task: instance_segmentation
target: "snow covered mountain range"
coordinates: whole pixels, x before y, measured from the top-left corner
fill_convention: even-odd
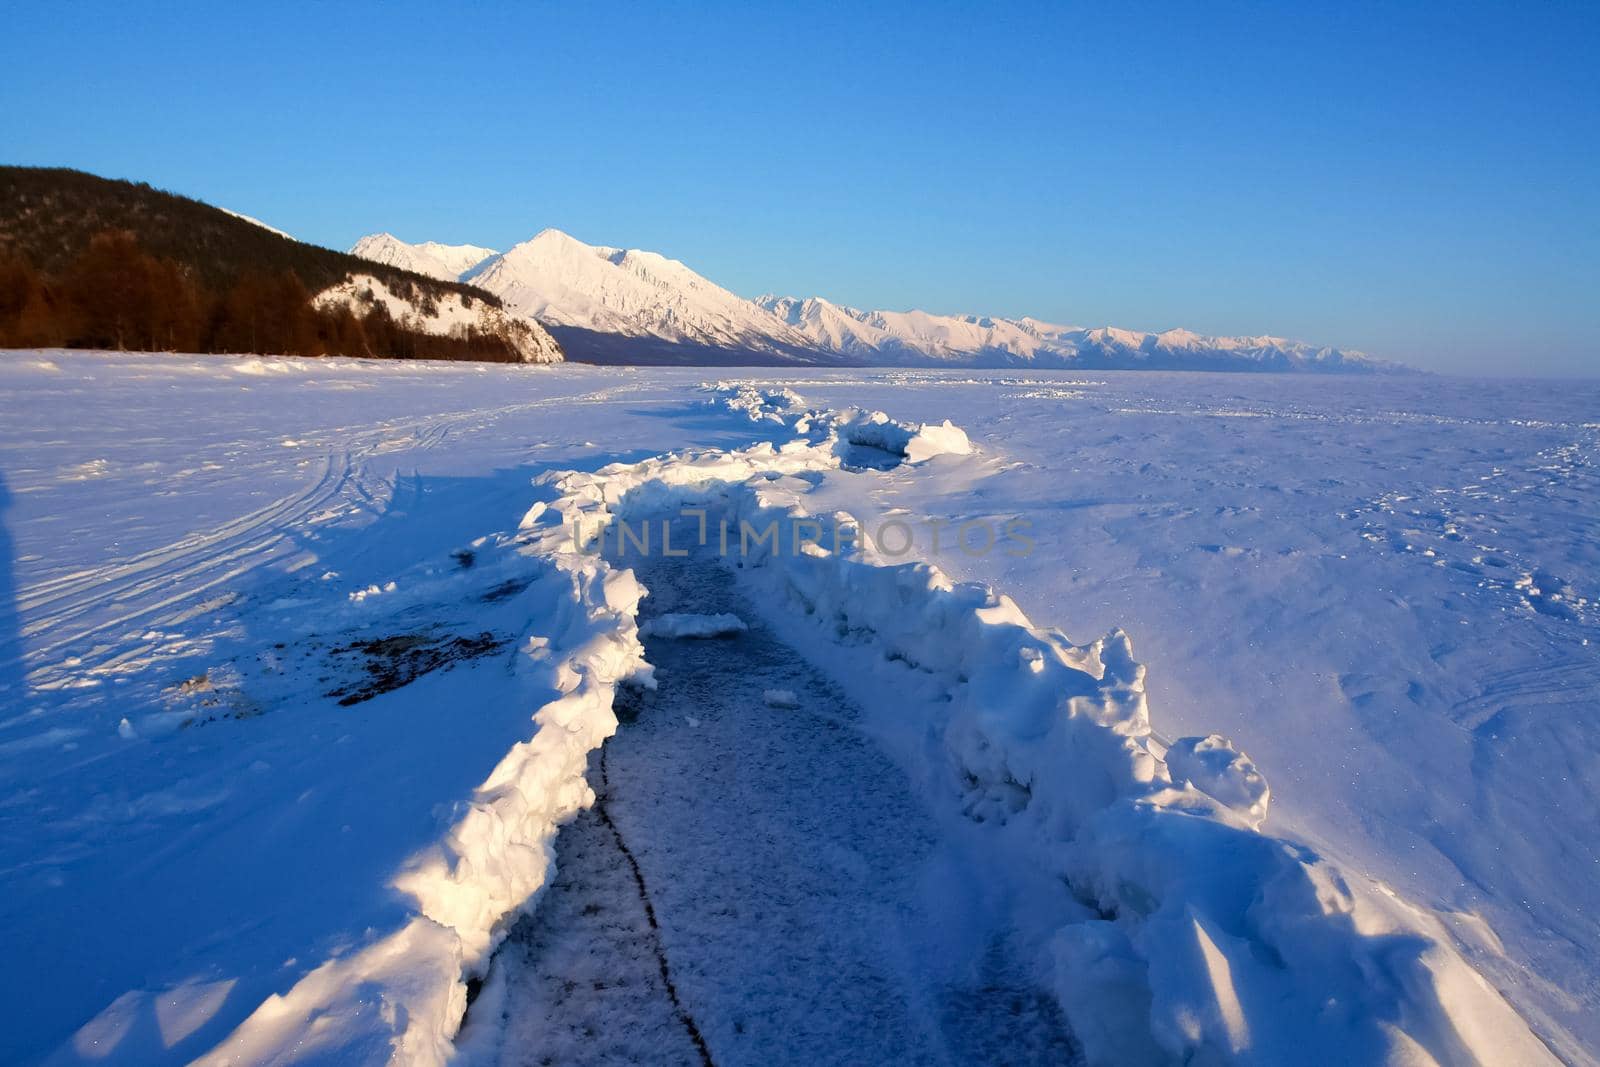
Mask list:
[[[502,253],[473,245],[410,244],[386,233],[362,237],[351,254],[443,279],[468,282],[500,297],[509,311],[538,320],[553,333],[571,358],[595,362],[644,363],[808,363],[1089,368],[1362,372],[1397,370],[1397,365],[1354,351],[1267,336],[1207,337],[1180,328],[1158,333],[1052,324],[1035,319],[860,310],[821,299],[766,295],[750,301],[714,283],[680,262],[654,252],[588,245],[556,229],[548,229]]]

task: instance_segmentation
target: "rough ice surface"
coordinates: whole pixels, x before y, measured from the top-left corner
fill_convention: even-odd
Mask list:
[[[727,613],[707,614],[685,613],[667,613],[653,618],[641,628],[640,635],[668,638],[712,638],[734,634],[746,629],[745,623],[736,615]]]
[[[1595,453],[1600,390],[1489,383],[1135,375],[812,373],[754,380],[755,415],[683,372],[39,352],[0,356],[5,571],[0,653],[4,938],[28,963],[5,970],[0,996],[31,1008],[0,1036],[4,1060],[438,1062],[450,1056],[471,979],[548,882],[557,831],[591,805],[590,754],[615,728],[614,692],[652,684],[635,623],[645,588],[574,541],[570,531],[702,504],[789,532],[741,561],[739,585],[771,624],[837,678],[941,829],[981,851],[992,887],[1053,885],[1060,899],[1007,912],[1034,948],[1073,1036],[1090,1059],[1283,1061],[1313,1046],[1347,1061],[1532,1062],[1594,1058],[1596,762]],[[909,560],[884,545],[882,520],[1028,521],[1032,551],[972,553],[921,538]],[[833,553],[794,537],[792,520],[843,512],[861,520],[861,543]]]

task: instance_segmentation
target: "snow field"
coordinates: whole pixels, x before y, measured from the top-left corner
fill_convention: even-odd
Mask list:
[[[1285,813],[1324,803],[1324,792],[1305,788],[1303,768],[1285,778],[1299,730],[1290,709],[1270,720],[1254,703],[1240,706],[1264,718],[1255,727],[1224,699],[1174,700],[1170,696],[1157,706],[1158,720],[1180,719],[1189,737],[1170,741],[1130,712],[1136,672],[1119,663],[1116,639],[1067,646],[1078,650],[1064,655],[1079,665],[1068,670],[1051,643],[1017,638],[1017,631],[1033,634],[1025,615],[977,624],[938,604],[966,597],[964,612],[981,612],[1003,605],[1003,600],[952,580],[940,569],[893,563],[882,546],[867,544],[841,561],[823,549],[789,539],[738,572],[748,584],[771,595],[753,599],[795,625],[790,606],[821,605],[807,626],[825,653],[818,658],[848,675],[847,681],[869,715],[886,708],[899,717],[904,741],[894,747],[895,758],[924,786],[931,805],[954,813],[954,819],[1067,888],[1062,892],[1077,914],[1037,943],[1050,944],[1064,1004],[1100,995],[1104,1033],[1096,1035],[1094,1018],[1073,1020],[1079,1038],[1106,1050],[1147,1035],[1144,1051],[1167,1056],[1172,1048],[1220,1051],[1237,1059],[1268,1058],[1298,1033],[1308,1048],[1327,1049],[1329,1058],[1380,1058],[1410,1047],[1433,1059],[1536,1061],[1543,1052],[1520,1044],[1527,1029],[1516,1019],[1507,1019],[1497,1000],[1449,951],[1439,950],[1450,942],[1431,915],[1415,912],[1347,863],[1333,864],[1322,847],[1251,831],[1266,811],[1270,795],[1275,825],[1282,826]],[[819,377],[814,383],[791,379],[771,383],[774,392],[812,386],[844,395],[843,406],[858,403],[875,390],[897,398],[876,401],[937,420],[954,409],[987,420],[981,440],[987,452],[998,438],[1012,454],[943,461],[937,455],[918,465],[883,465],[866,452],[885,452],[875,444],[858,445],[809,423],[801,434],[799,416],[807,410],[805,401],[774,402],[776,417],[746,422],[744,430],[695,416],[686,407],[672,418],[723,447],[694,449],[605,469],[548,475],[535,492],[540,498],[528,530],[474,546],[477,561],[465,580],[453,577],[431,590],[415,574],[391,565],[350,571],[353,584],[328,571],[327,592],[346,604],[350,619],[402,618],[438,599],[438,590],[453,586],[462,594],[491,591],[503,579],[531,583],[497,604],[514,641],[507,647],[507,690],[487,684],[500,665],[474,672],[470,701],[493,701],[515,711],[509,738],[526,741],[528,708],[546,708],[574,689],[552,696],[537,690],[563,678],[600,679],[610,670],[588,656],[610,646],[614,656],[627,612],[607,607],[603,587],[609,569],[584,569],[595,560],[579,552],[565,569],[550,560],[572,539],[559,533],[562,513],[634,519],[669,513],[686,502],[715,502],[762,525],[765,516],[827,515],[840,506],[862,513],[853,497],[883,493],[886,503],[909,502],[915,509],[919,493],[957,488],[975,499],[1006,487],[1006,476],[987,475],[990,468],[1013,465],[1017,454],[1028,455],[1008,422],[1013,414],[1035,419],[1034,408],[1010,399],[1021,394],[989,381],[963,385],[960,379],[883,375],[883,382],[858,383],[854,379]],[[46,641],[60,653],[49,653],[29,673],[34,697],[76,708],[73,683],[115,676],[137,682],[160,650],[192,629],[180,620],[200,611],[220,592],[236,595],[232,576],[258,556],[243,554],[247,539],[289,544],[277,528],[290,529],[303,514],[315,517],[360,504],[402,514],[421,505],[397,486],[391,503],[368,471],[376,458],[419,444],[435,447],[485,419],[483,403],[458,400],[451,393],[454,413],[438,416],[430,399],[427,418],[388,420],[360,433],[359,451],[331,456],[325,485],[301,492],[278,469],[316,474],[315,465],[284,468],[283,450],[258,456],[225,425],[241,417],[226,406],[230,395],[245,403],[240,383],[277,391],[310,376],[327,380],[330,388],[366,391],[328,395],[376,398],[375,385],[404,377],[421,383],[478,380],[493,388],[495,402],[518,416],[547,420],[551,405],[586,401],[542,398],[537,403],[505,404],[499,372],[476,369],[343,367],[342,361],[184,360],[154,357],[138,362],[175,378],[156,390],[115,392],[119,378],[96,365],[116,358],[53,353],[37,362],[40,382],[63,382],[33,395],[47,408],[58,395],[89,412],[88,422],[99,424],[94,413],[102,395],[124,405],[128,397],[162,395],[168,386],[187,396],[209,387],[223,427],[216,440],[229,443],[223,473],[205,475],[198,457],[179,472],[203,479],[210,494],[182,498],[214,508],[213,500],[232,501],[216,492],[224,473],[243,472],[235,482],[255,479],[283,503],[266,507],[235,541],[231,526],[219,520],[238,511],[215,510],[192,524],[217,528],[217,539],[200,541],[204,567],[173,569],[170,557],[195,563],[159,524],[124,524],[122,569],[112,568],[125,598],[104,605],[92,598],[101,569],[74,568],[70,554],[40,559],[38,531],[62,527],[30,525],[36,512],[54,522],[56,516],[77,516],[67,504],[93,492],[105,501],[104,510],[144,516],[115,495],[126,493],[135,460],[148,460],[149,449],[87,451],[40,437],[29,446],[33,463],[13,461],[6,473],[15,497],[10,515],[19,548],[31,553],[18,559],[19,594],[29,653]],[[416,873],[434,914],[430,919],[411,893],[396,894],[410,917],[392,924],[388,902],[365,913],[373,937],[332,945],[327,959],[350,966],[343,971],[326,970],[320,987],[294,988],[251,1020],[257,1052],[290,1035],[314,1016],[309,1035],[301,1033],[293,1043],[334,1058],[385,1059],[399,1037],[399,1049],[421,1057],[449,1051],[443,1037],[455,1024],[450,1018],[465,998],[460,978],[500,935],[491,914],[535,878],[542,835],[536,811],[559,807],[548,798],[573,789],[572,806],[584,803],[580,777],[564,777],[564,753],[540,750],[547,777],[507,755],[510,745],[495,748],[498,781],[474,769],[472,780],[481,784],[471,810],[458,810],[444,825],[463,829],[443,843],[424,849],[399,877]],[[1373,551],[1389,553],[1429,579],[1458,584],[1477,603],[1527,613],[1520,634],[1547,623],[1573,623],[1580,630],[1594,600],[1577,563],[1554,560],[1539,539],[1560,535],[1548,524],[1551,505],[1557,517],[1582,509],[1586,455],[1552,449],[1538,471],[1523,472],[1522,461],[1502,447],[1511,438],[1479,428],[1481,420],[1416,415],[1409,421],[1428,431],[1427,441],[1458,422],[1484,443],[1484,482],[1466,464],[1455,483],[1440,480],[1437,497],[1411,489],[1372,495],[1374,505],[1351,521],[1373,535]],[[186,825],[209,829],[208,783],[195,760],[220,762],[228,778],[238,779],[238,795],[293,799],[298,790],[321,780],[338,731],[328,737],[328,753],[245,749],[235,768],[226,748],[277,728],[278,717],[244,720],[251,724],[179,732],[179,724],[194,712],[156,712],[157,704],[127,699],[106,721],[80,715],[7,720],[1,753],[28,789],[35,787],[25,767],[62,764],[79,749],[96,760],[116,759],[117,780],[126,784],[126,814],[100,796],[83,816],[103,819],[103,809],[124,837],[130,830],[167,843],[158,852],[178,876],[207,860],[192,836],[150,837],[160,822],[158,812],[189,812],[180,817]],[[1093,506],[1114,517],[1127,507],[1117,496],[1116,478],[1131,475],[1131,468],[1177,466],[1185,479],[1201,478],[1202,505],[1275,516],[1316,498],[1267,461],[1244,468],[1232,452],[1212,450],[1204,434],[1227,433],[1251,450],[1257,438],[1243,435],[1272,420],[1303,420],[1275,427],[1273,441],[1293,445],[1298,425],[1339,434],[1348,395],[1295,401],[1290,383],[1176,380],[1171,398],[1158,375],[1131,385],[1120,379],[1104,400],[1077,410],[1089,413],[1088,433],[1124,433],[1127,426],[1161,446],[1176,442],[1175,461],[1153,454],[1151,446],[1089,452],[1081,462],[1104,467],[1105,478],[1075,471],[1072,497],[1100,494]],[[1506,645],[1505,678],[1487,677],[1470,663],[1451,660],[1469,699],[1461,711],[1481,757],[1492,757],[1494,737],[1505,733],[1517,742],[1509,753],[1523,762],[1487,765],[1496,775],[1472,779],[1490,801],[1528,774],[1552,766],[1542,782],[1583,781],[1580,761],[1587,750],[1582,735],[1564,733],[1573,768],[1551,765],[1549,749],[1535,749],[1532,735],[1510,732],[1535,706],[1505,700],[1583,700],[1578,664],[1558,664],[1567,674],[1545,677],[1528,672],[1521,644]],[[117,1000],[78,1036],[111,1048],[119,1033],[143,1034],[145,1022],[119,1022],[156,1004],[184,1004],[181,1020],[203,1019],[219,999],[228,1001],[216,1020],[237,1018],[237,1000],[262,986],[258,978],[233,979],[246,957],[241,950],[220,958],[221,970],[195,969],[196,981],[159,994],[159,974],[125,999],[131,964],[107,959],[106,974],[116,975],[105,990],[82,993],[85,1008]],[[20,865],[10,884],[26,892],[15,897],[53,917],[51,899],[95,901],[81,888],[83,861],[71,860],[66,849],[99,840],[87,818],[62,808],[62,797],[46,778],[43,796],[52,805],[38,810],[39,853],[48,864],[33,874]],[[1371,665],[1345,669],[1336,683],[1366,716],[1381,709],[1385,689],[1398,684],[1403,697],[1407,675],[1399,659],[1403,634],[1385,622],[1359,643]],[[1040,590],[1021,571],[998,575],[998,581],[1028,598],[1032,615],[1102,618],[1105,627],[1130,616],[1139,619],[1138,634],[1158,629],[1160,616],[1100,601],[1073,608],[1076,589],[1096,590],[1096,574],[1089,580],[1037,574],[1048,595],[1064,598],[1040,606]],[[1132,517],[1116,528],[1124,558],[1085,544],[1094,567],[1140,582],[1169,527],[1134,528]],[[1255,573],[1282,566],[1266,558],[1271,541],[1249,527],[1199,537],[1215,547],[1212,567]],[[1564,826],[1552,826],[1548,842],[1506,836],[1525,823],[1518,808],[1490,809],[1475,816],[1495,846],[1542,863],[1540,848],[1572,837]],[[1271,658],[1283,654],[1282,644],[1254,634],[1248,644],[1229,645],[1206,663],[1221,676],[1271,677]],[[209,714],[252,715],[250,697],[261,698],[215,669],[208,680],[177,696]],[[1418,764],[1412,778],[1427,781],[1452,806],[1462,785],[1446,772],[1450,761],[1440,758],[1435,746],[1410,743],[1426,733],[1391,735]],[[1425,439],[1387,412],[1403,399],[1368,417],[1358,412],[1351,432],[1388,449]],[[324,446],[351,439],[348,417],[325,432],[279,417],[283,449],[306,449],[314,461]],[[661,448],[660,424],[630,412],[619,420],[614,454],[634,446],[634,457]],[[543,719],[540,732],[576,734],[575,745],[604,728],[604,718],[584,699],[568,705],[573,721],[551,730],[554,716]],[[590,390],[598,398],[642,379],[573,369],[549,388]],[[1204,588],[1193,598],[1197,619],[1225,634],[1227,596],[1242,592],[1238,585]],[[1104,384],[1059,380],[1011,383],[1054,400],[1033,402],[1040,418],[1060,418],[1045,408],[1067,394],[1092,393]],[[1220,727],[1259,756],[1269,731],[1281,729],[1288,738],[1256,769],[1231,745],[1210,736]],[[127,894],[129,920],[154,935],[167,936],[162,915],[137,893]],[[413,731],[426,723],[404,700],[385,700],[383,721],[371,725]],[[126,775],[143,752],[153,771],[174,767],[187,776],[157,790]],[[124,617],[181,591],[183,598],[135,619],[138,640],[122,637],[117,614],[101,614],[104,606],[115,605]],[[372,894],[379,880],[368,880],[363,868],[338,857],[339,883],[353,888],[346,895]],[[275,609],[271,593],[249,607],[258,620],[274,611],[305,616],[307,602],[299,593]],[[1483,610],[1469,614],[1466,596],[1446,621],[1456,627],[1456,614],[1491,633],[1507,629]],[[408,538],[387,551],[374,539],[375,560],[413,560],[426,551]],[[486,518],[527,490],[514,487],[488,511],[466,516],[480,533],[498,520]],[[359,998],[330,1002],[334,984],[371,975]],[[1520,1003],[1550,1003],[1547,989],[1507,987],[1502,972],[1495,977]],[[1170,511],[1180,513],[1191,504],[1154,476],[1139,472],[1154,492],[1172,492]],[[584,647],[568,648],[553,640],[548,649],[529,656],[527,639],[537,634],[573,641]],[[56,898],[33,886],[59,868],[68,877]],[[1480,920],[1477,935],[1486,946],[1506,931],[1505,916],[1496,914],[1494,929]],[[1066,747],[1073,777],[1053,776],[1052,746]],[[1328,627],[1331,616],[1307,599],[1287,606],[1308,611],[1315,627]],[[1238,483],[1279,495],[1254,501],[1218,488]],[[351,781],[346,819],[354,818],[367,780]],[[1341,542],[1337,551],[1350,553],[1348,575],[1377,573]],[[542,793],[537,802],[507,802],[497,792],[526,789]],[[397,733],[389,747],[414,752],[423,734]],[[1015,670],[991,662],[988,652],[1018,648]],[[1079,559],[1074,542],[1066,542],[1050,558],[1069,567]],[[375,736],[358,720],[343,728],[368,749]],[[131,959],[150,938],[129,929],[123,951]],[[1183,446],[1199,442],[1206,461],[1219,469],[1196,468]],[[1392,845],[1375,833],[1371,851],[1362,855],[1362,869]],[[72,383],[85,368],[103,381],[74,393]],[[1421,612],[1420,584],[1394,587]],[[1177,582],[1180,594],[1192,572],[1161,571],[1161,583]],[[168,1042],[196,1023],[172,1022],[162,1026]],[[1558,920],[1563,912],[1535,900],[1535,915]],[[429,535],[439,554],[465,541]],[[442,691],[426,680],[394,697]],[[1170,643],[1164,648],[1161,679],[1169,682],[1173,657]],[[876,610],[870,601],[900,594],[904,604]],[[1311,990],[1331,991],[1332,999],[1313,1012]],[[137,1045],[122,1036],[119,1055],[161,1047]],[[950,639],[948,630],[972,625],[971,641]],[[103,793],[104,774],[90,776],[87,794]],[[998,390],[1004,403],[987,414],[984,398]],[[339,814],[325,804],[315,809],[338,829]],[[117,738],[118,722],[126,717],[136,738]],[[99,635],[93,642],[69,640],[73,628]],[[1043,680],[1022,663],[1037,652]],[[168,1045],[168,1049],[193,1049],[192,1042],[213,1031],[194,1029],[191,1044]],[[42,980],[50,979],[50,955],[39,953]],[[593,612],[599,634],[574,621]],[[1068,437],[1045,438],[1053,458]],[[1101,674],[1082,650],[1099,647]],[[858,577],[844,562],[885,573]],[[1530,436],[1554,438],[1562,428],[1530,430]],[[190,917],[198,923],[215,922],[223,916],[207,912]],[[269,885],[295,892],[287,873]],[[43,483],[52,461],[61,456],[54,482]],[[39,937],[56,937],[63,929],[38,925]],[[1563,1058],[1584,1061],[1571,1045],[1563,1046]],[[349,599],[345,592],[378,589],[361,600]],[[926,623],[906,625],[904,611],[911,611]],[[1011,880],[1014,870],[995,870],[993,879]],[[1348,468],[1325,472],[1343,480],[1352,476]],[[1054,490],[1053,481],[1036,480],[1046,495]],[[1473,917],[1461,909],[1453,920],[1460,925]],[[673,393],[665,389],[653,394],[676,404]],[[118,750],[102,752],[103,733]],[[499,837],[482,828],[500,820]],[[986,505],[1003,515],[1008,501]],[[255,764],[273,764],[272,772],[250,770]],[[1551,972],[1570,988],[1572,975]],[[1460,647],[1471,652],[1465,624]],[[755,447],[737,447],[752,438],[765,439]],[[55,538],[65,546],[83,533]],[[354,915],[339,914],[329,922],[342,924]],[[1266,792],[1262,771],[1278,788]],[[312,899],[290,894],[297,906]],[[1415,722],[1398,716],[1394,728]],[[1064,512],[1066,516],[1091,516],[1089,511]],[[1476,1026],[1468,1011],[1489,1022]],[[1060,492],[1040,506],[1056,506]],[[293,1058],[289,1045],[281,1046],[284,1058]],[[260,822],[241,824],[253,834]],[[1018,422],[1023,433],[1037,423]],[[446,679],[469,680],[463,671]],[[1583,894],[1569,897],[1574,908]],[[1397,822],[1412,817],[1396,812]]]

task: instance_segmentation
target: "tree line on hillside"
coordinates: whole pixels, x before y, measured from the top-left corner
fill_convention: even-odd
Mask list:
[[[426,314],[432,314],[434,301],[448,293],[458,294],[469,308],[478,300],[499,308],[497,297],[460,282],[439,280],[300,241],[200,201],[138,183],[104,178],[71,169],[0,166],[0,254],[18,255],[46,274],[62,274],[94,236],[108,230],[129,230],[148,253],[183,264],[203,287],[216,291],[228,290],[245,272],[256,271],[275,275],[290,270],[312,293],[324,290],[359,272],[377,277],[389,290]]]
[[[425,334],[398,322],[380,300],[364,306],[361,316],[345,304],[318,308],[294,269],[243,269],[229,285],[212,287],[176,260],[150,254],[129,230],[107,229],[90,237],[80,253],[57,271],[47,273],[16,252],[0,252],[0,348],[71,347],[142,351],[231,352],[316,356],[335,355],[517,362],[520,357],[505,336],[471,329],[456,335]]]

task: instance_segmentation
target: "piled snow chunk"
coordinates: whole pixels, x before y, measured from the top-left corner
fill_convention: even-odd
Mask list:
[[[907,462],[916,464],[938,455],[964,455],[972,453],[972,446],[965,432],[947,419],[939,424],[921,424],[917,431],[907,443],[904,452]]]
[[[1176,739],[1165,754],[1165,761],[1174,782],[1186,782],[1229,808],[1257,829],[1266,817],[1270,796],[1268,783],[1248,757],[1237,751],[1228,739],[1214,734],[1205,737],[1189,737]]]
[[[852,445],[873,447],[902,457],[907,463],[918,464],[941,454],[965,455],[972,451],[972,446],[964,431],[947,420],[938,425],[923,424],[913,425],[893,420],[881,411],[864,412],[857,409],[850,409],[837,416],[822,421],[842,441]]]
[[[900,457],[908,464],[918,464],[939,455],[966,455],[974,451],[966,433],[947,419],[940,424],[910,424],[894,420],[884,412],[850,408],[837,411],[808,409],[803,398],[789,388],[766,388],[747,383],[721,381],[704,386],[716,395],[713,401],[756,422],[770,422],[793,429],[798,436],[808,438],[812,443],[829,444],[837,453],[848,446],[871,447]]]
[[[746,630],[748,626],[737,616],[729,613],[711,614],[667,613],[650,620],[638,629],[641,637],[658,637],[671,639],[692,638],[711,638],[729,636]]]
[[[718,394],[718,402],[730,410],[744,414],[753,422],[788,423],[807,409],[802,396],[788,388],[761,388],[745,383],[719,382],[703,386]]]

